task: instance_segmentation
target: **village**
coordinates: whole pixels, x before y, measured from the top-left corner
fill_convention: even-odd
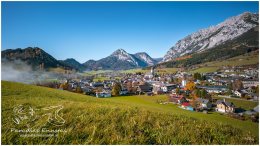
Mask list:
[[[56,88],[60,90],[66,90],[99,98],[107,98],[115,96],[124,96],[139,95],[152,96],[165,94],[168,98],[168,101],[157,102],[160,104],[176,104],[181,108],[185,110],[201,112],[205,113],[212,112],[217,112],[230,115],[233,117],[240,118],[240,116],[245,115],[251,116],[256,119],[255,115],[258,115],[258,106],[250,110],[246,110],[239,108],[233,103],[226,100],[227,99],[233,99],[257,102],[259,101],[259,92],[258,69],[251,67],[225,67],[225,65],[221,71],[201,74],[202,73],[193,73],[193,74],[182,71],[171,74],[163,73],[157,73],[155,68],[151,67],[150,71],[145,73],[140,72],[132,73],[117,73],[119,72],[102,73],[92,76],[85,76],[83,77],[71,76],[49,87]],[[108,79],[95,81],[92,79],[97,77],[105,77]]]

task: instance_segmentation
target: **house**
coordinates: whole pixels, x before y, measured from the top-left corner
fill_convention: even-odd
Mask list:
[[[197,98],[197,100],[199,104],[199,108],[204,109],[208,109],[212,108],[212,103],[207,99]]]
[[[243,87],[246,88],[254,86],[255,88],[258,84],[259,86],[259,81],[257,80],[243,80],[242,83],[243,83]]]
[[[216,103],[216,111],[218,112],[227,113],[231,113],[235,112],[235,105],[231,102],[225,101],[225,99],[221,100],[218,100]]]
[[[173,102],[177,104],[181,104],[185,102],[188,102],[186,98],[182,95],[171,94],[169,97],[169,102]]]
[[[235,95],[241,97],[242,96],[242,92],[240,90],[236,90],[234,93]]]
[[[150,92],[152,91],[152,87],[147,84],[143,85],[139,85],[137,89],[137,90],[139,93],[139,94],[143,93]]]
[[[166,93],[171,91],[176,88],[177,88],[177,85],[173,84],[166,84],[161,87],[162,91]]]
[[[181,83],[181,86],[184,87],[186,86],[187,82],[187,81],[183,79]]]
[[[223,86],[195,86],[200,89],[204,89],[209,93],[222,93],[227,91],[228,90],[227,87]]]
[[[126,89],[122,89],[119,94],[122,95],[127,95],[128,94],[128,90]]]
[[[90,83],[90,86],[95,87],[104,87],[104,84],[101,82],[96,82],[94,83]]]
[[[162,89],[161,90],[162,84],[160,83],[154,83],[153,86],[153,90],[152,91],[153,93],[158,95],[159,94],[163,94],[164,93]]]
[[[101,92],[96,92],[96,97],[101,98],[111,97],[111,92],[107,91],[103,91]]]
[[[235,95],[241,97],[245,96],[246,92],[245,94],[245,91],[240,90],[236,90],[234,93]]]
[[[194,111],[193,107],[191,106],[189,102],[184,102],[181,104],[181,108],[192,111]]]
[[[154,76],[154,67],[152,67],[151,70],[151,72],[149,72],[144,75],[144,79],[149,80],[153,78]]]
[[[81,88],[83,92],[84,93],[86,93],[84,94],[91,92],[93,90],[89,87],[83,87]]]

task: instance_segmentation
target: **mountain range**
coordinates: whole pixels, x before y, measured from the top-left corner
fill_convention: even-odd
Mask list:
[[[35,69],[38,69],[42,67],[46,69],[48,68],[52,68],[61,67],[69,69],[74,69],[80,71],[90,70],[103,69],[110,69],[115,70],[128,69],[145,67],[154,65],[158,63],[161,59],[160,58],[154,59],[150,57],[147,53],[143,52],[132,54],[127,53],[124,49],[119,49],[114,52],[109,56],[105,58],[96,61],[92,60],[90,60],[82,64],[72,58],[69,58],[65,60],[58,60],[40,48],[36,47],[35,48],[29,47],[28,48],[22,49],[21,48],[15,49],[9,49],[2,51],[2,63],[19,60],[25,62],[30,65]]]
[[[210,28],[203,29],[191,34],[180,40],[171,48],[170,49],[163,58],[163,62],[169,61],[184,55],[189,54],[201,52],[208,50],[223,44],[236,38],[242,35],[252,29],[259,26],[259,18],[258,14],[254,14],[249,12],[245,12],[237,16],[232,17],[219,24],[218,25],[209,27]]]
[[[32,66],[32,68],[36,69],[43,68],[50,68],[61,67],[65,68],[72,69],[70,66],[64,63],[57,60],[53,57],[41,49],[37,47],[27,47],[29,48],[21,49],[22,48],[14,49],[10,49],[4,50],[1,52],[1,56],[2,62],[0,63],[12,62],[17,61],[21,61],[26,63]]]
[[[90,60],[84,63],[83,65],[88,69],[111,69],[116,70],[137,68],[151,66],[157,64],[158,62],[157,60],[150,57],[147,53],[143,52],[138,53],[134,54],[130,54],[126,52],[126,51],[122,49],[118,49],[109,56],[105,58],[95,61],[94,60]]]
[[[236,16],[232,17],[217,25],[204,29],[203,29],[191,34],[180,40],[172,47],[169,50],[163,58],[151,58],[146,52],[141,52],[134,54],[127,53],[124,49],[118,49],[108,56],[99,60],[89,60],[82,64],[72,58],[64,60],[58,60],[53,57],[41,49],[36,47],[34,48],[30,47],[23,49],[9,49],[2,51],[2,63],[7,61],[20,60],[32,65],[35,69],[43,67],[47,68],[64,67],[62,68],[74,69],[79,71],[92,70],[123,70],[136,68],[140,68],[163,64],[161,65],[167,64],[166,67],[172,67],[179,64],[182,61],[175,61],[182,57],[189,56],[184,65],[190,65],[197,64],[202,62],[228,58],[248,52],[248,50],[254,50],[259,48],[259,15],[247,12],[246,12]]]

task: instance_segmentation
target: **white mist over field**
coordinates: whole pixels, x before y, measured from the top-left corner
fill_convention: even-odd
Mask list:
[[[47,80],[45,79],[50,79],[57,78],[57,76],[56,74],[44,71],[34,71],[31,66],[19,60],[15,60],[17,61],[9,62],[2,62],[1,65],[1,79],[7,81],[19,82],[23,83],[32,84],[37,82],[41,82]]]

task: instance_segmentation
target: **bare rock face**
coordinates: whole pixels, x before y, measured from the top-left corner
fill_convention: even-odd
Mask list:
[[[189,53],[200,52],[207,50],[222,44],[226,42],[234,39],[245,33],[253,28],[257,27],[259,24],[259,18],[258,14],[248,13],[250,12],[246,12],[244,13],[234,17],[232,17],[219,24],[218,25],[209,27],[210,28],[203,29],[189,35],[183,39],[178,41],[166,54],[163,58],[162,62],[166,62],[178,57],[185,55]]]

